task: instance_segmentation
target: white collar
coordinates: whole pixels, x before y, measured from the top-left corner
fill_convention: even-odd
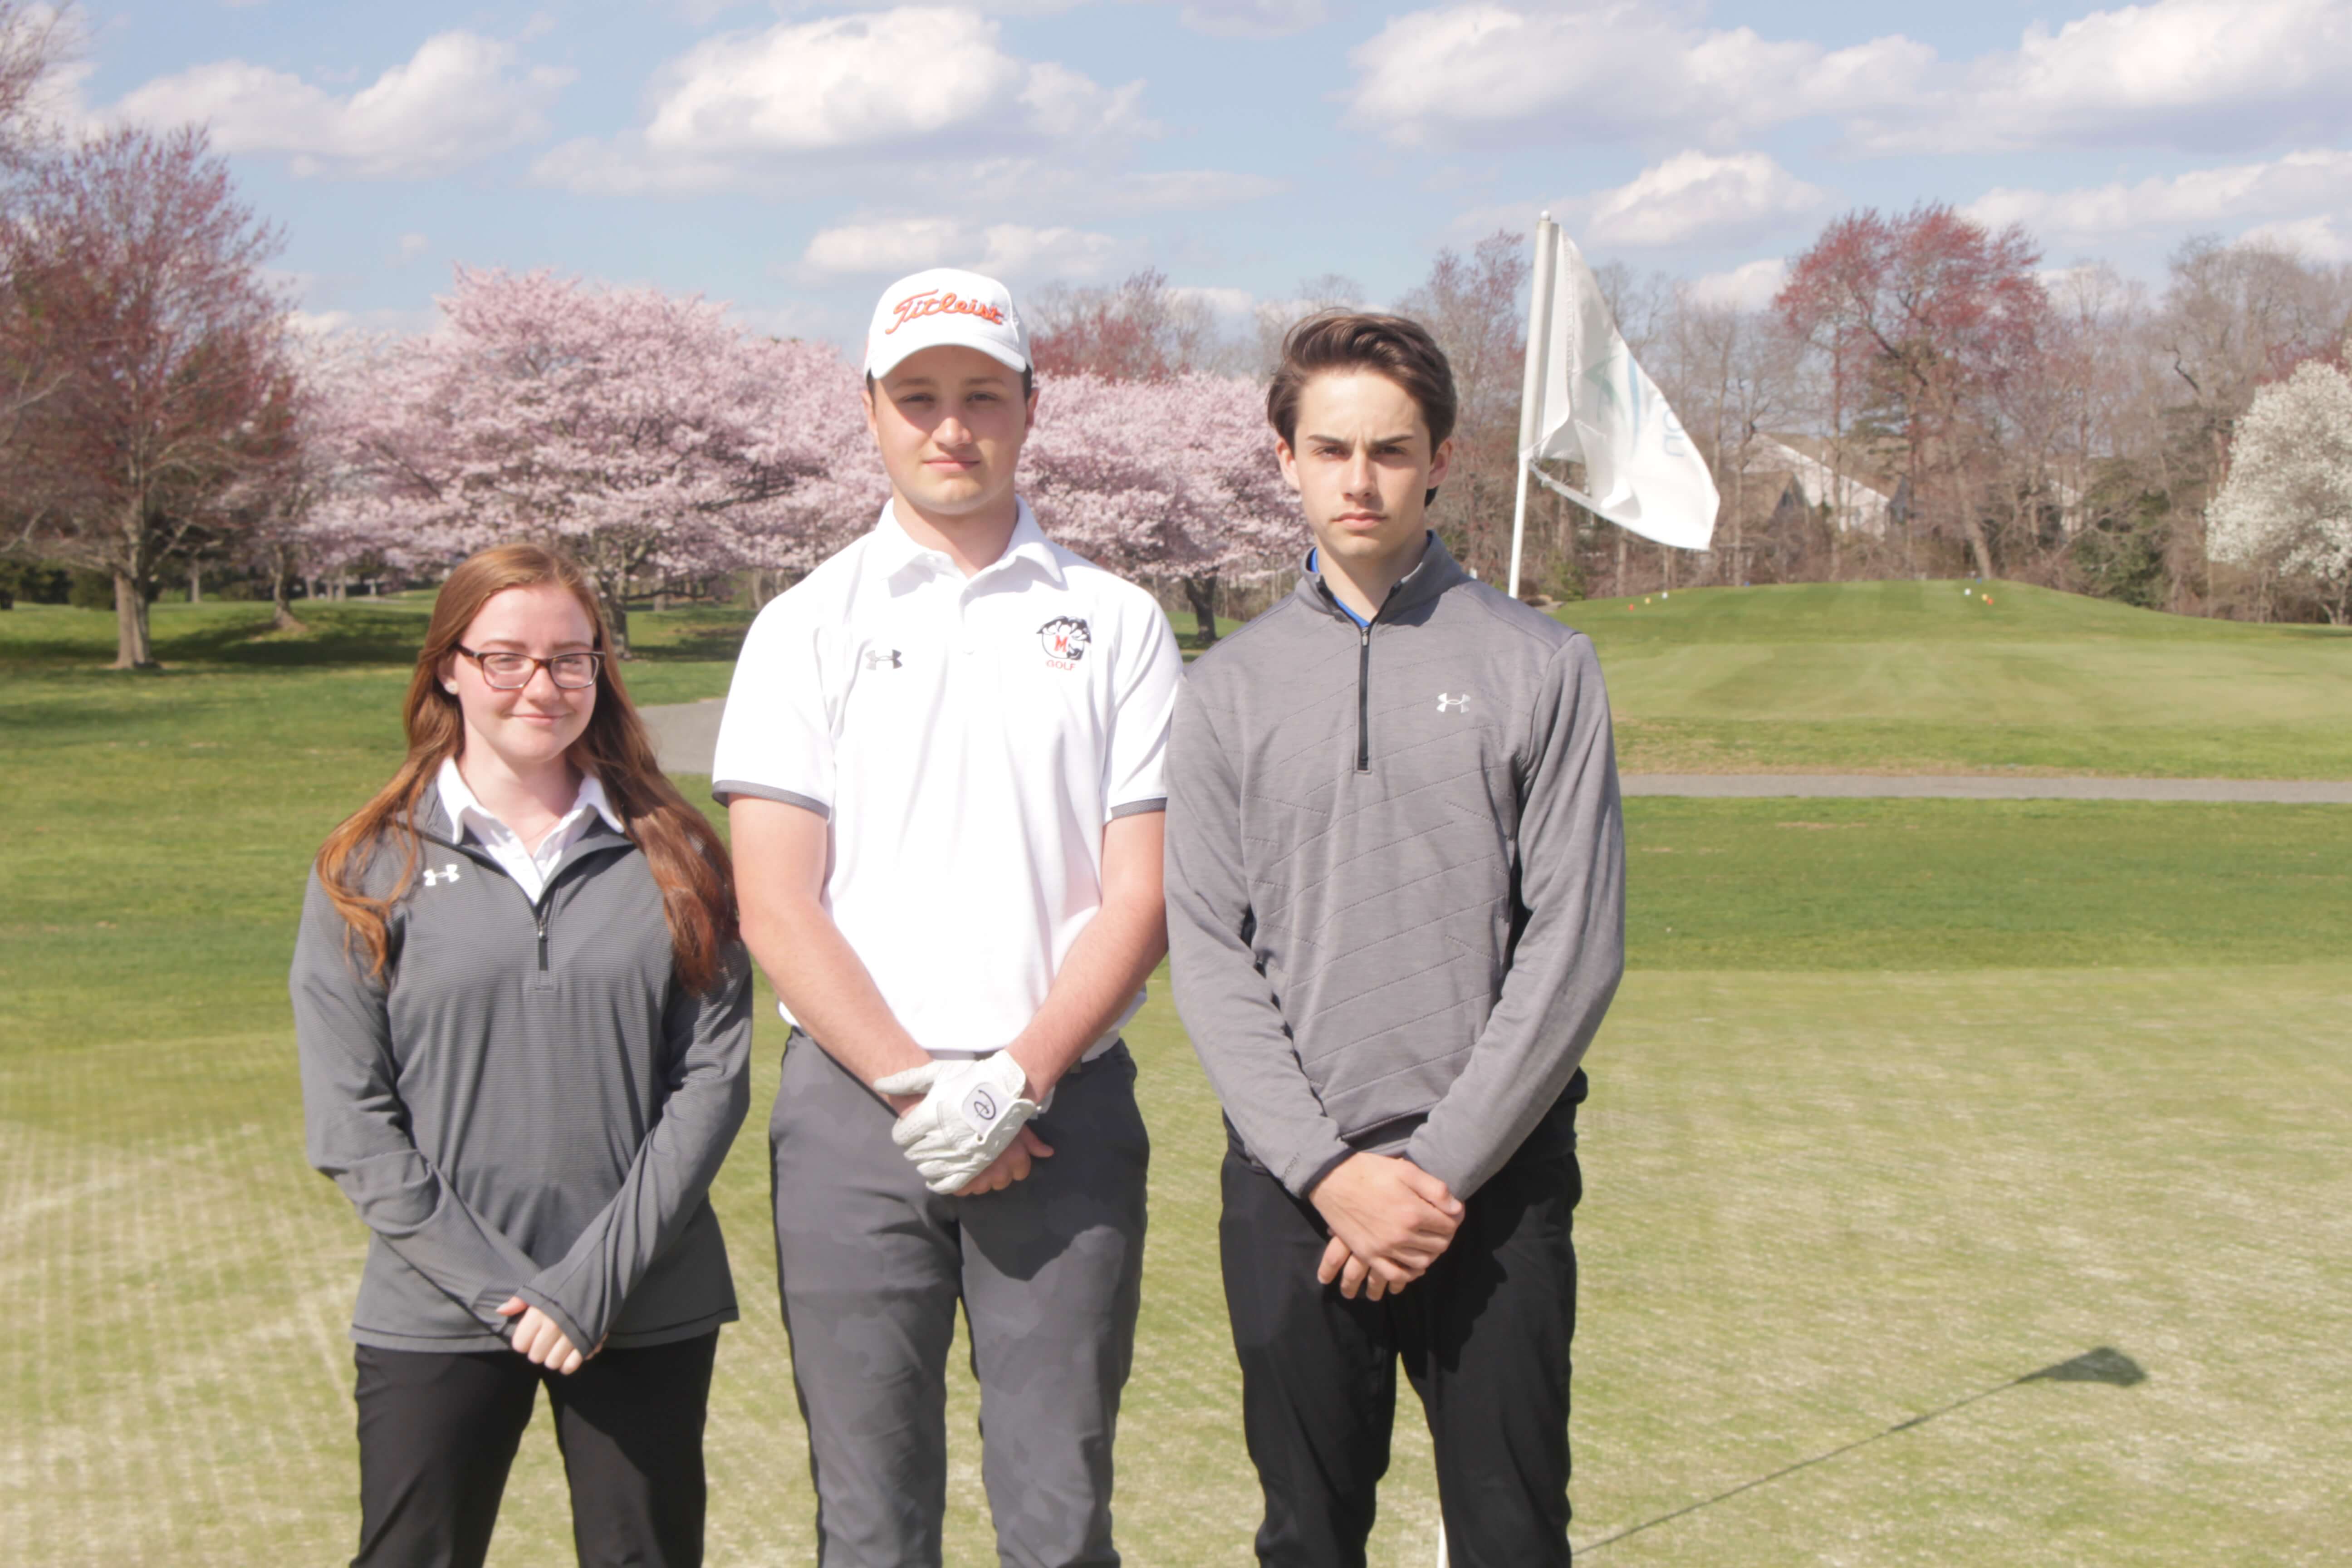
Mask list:
[[[465,781],[454,755],[445,759],[436,781],[439,799],[454,835],[460,837],[469,825],[468,813],[476,822],[495,826],[510,834],[513,829],[483,805]],[[625,833],[625,828],[612,807],[598,778],[584,772],[572,805],[561,820],[569,822],[584,810],[592,810],[616,832]]]
[[[898,519],[893,501],[885,500],[868,546],[876,570],[887,579],[919,561],[930,561],[939,569],[953,572],[953,564],[943,552],[929,548],[915,541]],[[971,582],[1005,568],[1014,561],[1026,561],[1037,566],[1058,587],[1066,585],[1057,551],[1043,531],[1026,500],[1016,497],[1016,521],[1003,552],[997,559],[972,574]]]

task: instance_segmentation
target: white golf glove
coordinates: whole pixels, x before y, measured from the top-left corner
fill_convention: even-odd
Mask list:
[[[917,1167],[929,1190],[941,1195],[958,1193],[998,1158],[1042,1106],[1023,1096],[1027,1075],[1008,1052],[1001,1052],[972,1061],[935,1061],[878,1079],[874,1089],[886,1095],[923,1095],[922,1101],[899,1117],[892,1128],[892,1140]]]

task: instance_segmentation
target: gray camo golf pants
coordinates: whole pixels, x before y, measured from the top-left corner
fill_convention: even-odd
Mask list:
[[[801,1032],[788,1045],[770,1132],[780,1290],[817,1496],[820,1568],[935,1568],[940,1562],[947,1464],[945,1367],[960,1300],[970,1326],[973,1369],[982,1391],[982,1471],[1002,1563],[1009,1568],[1112,1568],[1112,1445],[1121,1392],[1131,1365],[1144,1238],[1148,1139],[1133,1094],[1136,1066],[1123,1044],[1074,1070],[1058,1084],[1051,1111],[1032,1124],[1055,1153],[1007,1190],[967,1199],[932,1195],[889,1138],[890,1108]]]

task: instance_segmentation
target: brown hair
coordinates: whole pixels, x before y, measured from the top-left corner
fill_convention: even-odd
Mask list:
[[[1318,374],[1367,369],[1391,380],[1415,401],[1429,432],[1433,451],[1453,434],[1459,403],[1447,358],[1426,329],[1414,321],[1398,316],[1329,310],[1312,315],[1294,325],[1285,338],[1280,363],[1267,392],[1267,418],[1286,445],[1294,445],[1299,402],[1307,383]]]
[[[458,700],[441,684],[440,672],[485,603],[506,590],[553,583],[569,592],[590,620],[593,647],[603,651],[609,644],[595,594],[576,563],[536,544],[509,544],[479,552],[453,569],[437,597],[404,702],[408,756],[388,784],[328,837],[315,861],[324,889],[371,959],[371,974],[381,975],[387,961],[387,915],[411,887],[422,843],[414,817],[444,762],[462,750],[464,731]],[[614,810],[643,853],[661,893],[678,980],[695,993],[712,990],[724,973],[724,951],[738,936],[730,863],[720,837],[665,776],[616,668],[606,659],[587,727],[570,750],[572,763],[598,779]],[[360,879],[380,846],[396,835],[404,845],[402,871],[385,896],[373,899],[361,890]]]

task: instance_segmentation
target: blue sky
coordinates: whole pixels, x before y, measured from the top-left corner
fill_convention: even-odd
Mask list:
[[[2137,5],[1635,3],[1511,0],[1360,6],[1327,0],[1002,0],[981,5],[857,10],[799,0],[385,6],[268,0],[85,0],[85,50],[69,91],[89,120],[205,121],[259,210],[286,228],[285,268],[309,312],[363,325],[422,326],[453,264],[538,268],[710,294],[767,329],[850,341],[890,276],[939,261],[991,268],[1015,283],[1108,281],[1147,263],[1233,311],[1337,271],[1383,302],[1415,282],[1435,251],[1552,209],[1591,256],[1693,279],[1716,298],[1768,297],[1778,266],[1843,209],[1938,200],[2030,228],[2053,268],[2096,257],[2149,280],[2188,234],[2268,235],[2326,260],[2352,259],[2352,0],[2148,0]]]

